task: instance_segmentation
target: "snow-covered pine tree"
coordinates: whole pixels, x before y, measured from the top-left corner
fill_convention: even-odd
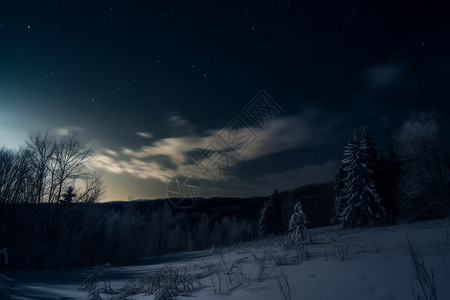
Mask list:
[[[290,219],[289,224],[289,231],[291,235],[292,242],[297,245],[301,244],[308,243],[310,239],[307,230],[307,218],[304,212],[303,213],[302,205],[299,200],[294,207],[294,211]]]
[[[344,210],[346,206],[345,197],[344,198],[345,192],[344,194],[346,172],[344,171],[344,167],[342,163],[341,164],[335,177],[335,190],[334,211],[334,215],[331,221],[332,224],[338,224],[342,223],[341,216],[341,215]]]
[[[377,144],[374,137],[370,134],[367,126],[364,126],[361,132],[362,134],[361,141],[364,146],[366,150],[365,152],[367,163],[369,167],[374,169],[377,167],[378,159],[378,151],[376,149]]]
[[[344,227],[364,226],[373,226],[382,222],[385,216],[385,209],[383,206],[382,201],[376,190],[375,184],[373,180],[373,158],[374,152],[376,157],[376,152],[373,141],[368,134],[363,132],[363,137],[361,138],[356,130],[353,134],[353,141],[349,142],[344,152],[345,159],[341,162],[344,166],[344,170],[347,174],[345,181],[344,198],[346,203],[346,207],[342,213],[342,221]]]
[[[259,222],[259,234],[262,236],[266,236],[270,234],[277,234],[281,233],[282,229],[281,218],[281,200],[277,188],[274,192],[270,198],[265,204],[263,208]]]
[[[362,141],[367,143],[367,148],[368,166],[371,171],[372,169],[372,174],[369,174],[375,185],[377,193],[381,199],[382,206],[385,208],[385,221],[392,222],[396,213],[395,210],[395,206],[393,201],[397,179],[399,175],[398,167],[398,163],[396,158],[396,154],[393,148],[390,149],[389,158],[385,160],[383,154],[379,155],[381,151],[376,149],[377,144],[374,137],[370,135],[367,127],[364,127],[362,131]]]

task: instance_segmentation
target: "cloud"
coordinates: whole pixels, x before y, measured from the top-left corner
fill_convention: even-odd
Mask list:
[[[300,114],[273,120],[267,123],[264,131],[255,127],[246,127],[240,128],[240,132],[252,132],[256,134],[255,139],[243,149],[244,145],[230,147],[218,137],[228,131],[224,129],[207,131],[202,135],[192,134],[181,137],[170,137],[157,140],[147,145],[143,145],[134,149],[125,147],[118,151],[104,148],[94,161],[95,166],[117,174],[121,173],[144,179],[153,178],[166,182],[175,175],[184,174],[191,174],[204,179],[224,181],[237,177],[231,172],[216,173],[214,178],[195,163],[196,161],[209,168],[215,168],[219,166],[232,168],[241,162],[253,160],[287,150],[325,143],[330,140],[330,128],[334,127],[337,117],[326,121],[327,127],[320,122],[320,112],[316,110],[308,110]],[[203,149],[208,149],[207,154],[219,154],[219,157],[230,156],[231,160],[214,164],[218,160],[211,160],[210,157],[196,155],[195,161],[193,156]],[[177,118],[174,122],[187,123]],[[208,148],[212,141],[215,148]],[[239,156],[233,153],[235,151],[239,152]]]
[[[298,115],[276,120],[268,123],[265,131],[259,131],[258,136],[253,143],[248,146],[242,153],[242,155],[238,158],[243,161],[256,159],[268,155],[286,150],[292,149],[303,146],[306,146],[313,142],[313,130],[310,125],[308,125],[305,116],[300,116]]]
[[[115,174],[128,174],[140,179],[157,179],[163,182],[168,182],[173,176],[181,174],[198,174],[195,176],[207,179],[207,174],[202,174],[197,167],[190,160],[190,153],[203,147],[206,143],[209,137],[189,136],[191,137],[185,137],[167,138],[156,141],[150,145],[144,145],[135,150],[124,148],[119,152],[108,149],[102,149],[100,154],[96,155],[93,164],[96,168],[100,168]],[[166,163],[170,160],[170,164]]]
[[[84,130],[83,128],[75,126],[71,126],[69,127],[63,127],[55,129],[55,131],[58,135],[62,135],[63,136],[69,134],[70,131],[75,131],[79,133],[83,132]]]
[[[403,78],[406,73],[406,68],[404,65],[397,62],[389,62],[381,64],[368,68],[364,73],[367,83],[370,88],[379,89],[387,88],[399,83]]]
[[[184,127],[190,124],[188,120],[183,118],[182,116],[176,114],[169,117],[168,120],[172,125],[172,126],[177,127]]]
[[[135,159],[119,159],[103,154],[97,154],[92,162],[93,166],[115,174],[128,174],[141,179],[148,179],[152,178],[157,179],[163,182],[166,182],[176,174],[171,170],[162,168],[162,167],[159,163],[150,161],[146,161]]]
[[[244,139],[250,137],[255,134],[254,141],[247,143],[244,142],[240,145],[235,146],[228,143],[229,146],[217,143],[219,150],[225,150],[238,152],[238,161],[247,161],[257,159],[272,154],[292,149],[322,144],[330,142],[333,137],[331,130],[340,122],[340,118],[337,116],[330,118],[324,121],[320,119],[322,114],[317,110],[309,109],[300,114],[272,120],[266,123],[264,130],[254,127],[243,128],[241,131]],[[222,131],[216,131],[214,135],[228,136]],[[235,139],[239,139],[238,135]]]
[[[111,156],[118,156],[118,153],[115,151],[109,149],[105,149],[105,152]]]
[[[137,150],[132,150],[128,148],[124,148],[121,153],[128,156],[130,156],[141,159],[146,158],[151,158],[152,156],[163,155],[168,156],[174,163],[178,164],[182,164],[186,162],[188,153],[197,149],[201,148],[206,144],[210,137],[186,136],[188,137],[180,137],[166,138],[155,141],[154,143],[148,146],[142,146]]]
[[[149,132],[141,131],[137,131],[136,134],[137,135],[144,138],[148,138],[149,139],[153,137],[153,134]]]
[[[170,134],[175,136],[194,135],[195,133],[195,126],[187,119],[178,113],[175,112],[170,115],[167,120],[168,125],[168,129],[171,131]]]

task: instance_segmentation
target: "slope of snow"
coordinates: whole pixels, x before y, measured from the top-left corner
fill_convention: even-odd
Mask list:
[[[446,219],[385,227],[366,229],[343,230],[334,226],[319,228],[309,231],[315,240],[314,244],[308,246],[303,250],[285,250],[282,245],[287,237],[279,237],[243,244],[233,247],[191,254],[187,253],[166,257],[149,265],[132,266],[120,268],[111,268],[102,278],[116,290],[133,281],[137,284],[136,278],[141,278],[155,273],[166,265],[192,276],[195,286],[199,285],[203,287],[177,299],[243,299],[247,300],[266,299],[289,299],[286,283],[290,285],[291,299],[413,299],[411,288],[420,293],[420,288],[409,251],[407,236],[415,250],[421,253],[430,274],[432,268],[437,289],[437,299],[450,299],[450,221]],[[87,299],[88,294],[78,290],[82,281],[88,276],[90,270],[69,270],[67,271],[17,271],[4,274],[16,280],[6,284],[0,291],[0,299]],[[154,299],[154,295],[147,295],[142,292],[128,297],[127,299]],[[112,295],[100,294],[105,299],[113,299]],[[284,273],[287,277],[287,281],[282,277]],[[103,286],[103,281],[99,282],[99,286]],[[283,297],[283,290],[287,297]]]

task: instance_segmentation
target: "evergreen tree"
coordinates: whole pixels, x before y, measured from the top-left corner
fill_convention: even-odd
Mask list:
[[[271,234],[278,234],[282,232],[281,213],[281,199],[277,189],[276,188],[274,192],[271,196],[270,199],[266,202],[264,206],[261,214],[259,228],[259,232],[261,236],[265,236]]]
[[[63,204],[68,204],[73,203],[73,200],[76,195],[73,191],[74,191],[74,188],[69,186],[65,194],[63,194],[63,199],[59,201]]]
[[[376,151],[374,147],[374,143],[367,131],[363,132],[362,139],[357,132],[353,132],[353,141],[349,142],[344,152],[345,157],[342,163],[347,174],[345,181],[344,198],[346,206],[342,214],[342,222],[345,227],[364,226],[372,226],[381,223],[385,216],[385,209],[382,203],[381,197],[377,193],[373,177],[376,158]]]
[[[344,167],[342,163],[341,164],[337,173],[336,172],[335,181],[335,192],[334,211],[334,215],[331,221],[333,225],[334,224],[338,224],[341,223],[341,215],[344,210],[346,206],[345,197],[344,199],[345,192],[344,194],[346,172],[344,171]]]
[[[379,164],[378,153],[381,151],[377,151],[376,148],[377,144],[374,137],[370,135],[367,126],[363,127],[362,132],[361,144],[364,148],[365,152],[364,151],[365,155],[366,164],[371,171],[368,175],[373,181],[376,176],[376,175],[379,170]]]
[[[369,178],[374,182],[375,189],[381,200],[382,205],[385,209],[386,219],[392,219],[392,206],[390,202],[395,185],[392,184],[395,182],[394,176],[396,176],[394,160],[393,162],[391,158],[387,161],[382,154],[378,157],[381,150],[376,150],[377,144],[374,137],[370,135],[368,128],[365,126],[362,130],[362,143],[366,145],[367,155],[367,165],[370,171]],[[390,155],[394,153],[391,152]]]

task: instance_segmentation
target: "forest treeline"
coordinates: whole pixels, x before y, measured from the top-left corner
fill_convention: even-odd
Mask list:
[[[262,207],[269,197],[255,197],[251,198],[219,198],[201,199],[196,206],[189,209],[180,209],[170,205],[168,199],[152,200],[137,200],[128,202],[80,203],[65,205],[61,203],[55,203],[48,205],[29,203],[3,205],[0,214],[0,244],[8,246],[9,260],[8,268],[63,268],[94,265],[107,262],[117,265],[138,263],[140,258],[161,255],[180,251],[197,250],[230,245],[244,241],[254,240],[259,237],[259,226],[258,221]],[[300,199],[305,203],[305,210],[312,218],[311,226],[323,226],[328,224],[333,212],[333,184],[312,185],[280,193],[283,203],[283,223],[287,224],[296,201]]]

